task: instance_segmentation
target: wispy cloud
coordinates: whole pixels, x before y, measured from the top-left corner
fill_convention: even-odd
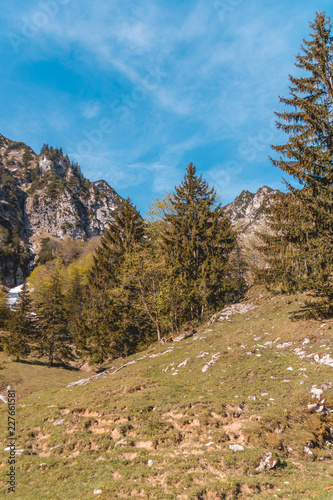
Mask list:
[[[268,160],[270,142],[261,138],[263,131],[269,128],[272,143],[278,139],[277,133],[271,129],[271,121],[278,104],[278,95],[288,93],[288,74],[294,71],[294,57],[316,9],[312,1],[296,0],[291,4],[285,0],[275,4],[261,0],[254,2],[229,2],[229,7],[222,17],[212,1],[188,0],[181,2],[161,0],[157,2],[129,0],[105,2],[101,0],[52,0],[56,12],[48,15],[47,22],[39,22],[33,36],[27,37],[15,53],[8,37],[10,33],[21,36],[27,24],[35,24],[44,2],[18,0],[15,5],[9,4],[0,15],[0,24],[3,43],[0,47],[0,55],[5,69],[0,84],[3,107],[0,125],[2,134],[7,131],[16,139],[32,141],[36,148],[45,141],[63,146],[82,166],[84,173],[92,178],[103,177],[123,193],[127,190],[145,206],[157,194],[172,188],[181,179],[187,163],[192,160],[212,184],[216,183],[220,191],[235,194],[244,186],[278,182],[279,173],[271,169]],[[260,141],[255,158],[247,153],[246,144],[254,140]],[[230,161],[242,166],[242,176],[230,172]],[[322,0],[322,6],[329,14],[332,8],[328,0]]]

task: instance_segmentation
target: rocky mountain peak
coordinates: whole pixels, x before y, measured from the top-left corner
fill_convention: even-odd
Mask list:
[[[248,190],[244,190],[237,196],[233,202],[225,206],[225,210],[232,223],[238,231],[244,231],[250,225],[261,222],[264,217],[264,212],[271,202],[272,198],[272,195],[278,192],[267,186],[263,186],[256,191],[256,193],[252,193]]]
[[[22,281],[27,272],[27,266],[30,260],[29,253],[33,255],[38,253],[41,240],[46,237],[80,239],[85,239],[102,234],[113,217],[113,213],[117,210],[122,199],[108,183],[102,180],[91,182],[83,176],[78,164],[71,162],[68,156],[64,155],[61,148],[55,148],[44,144],[39,155],[35,153],[30,147],[21,142],[11,141],[0,134],[0,277],[6,285],[12,286]],[[13,240],[16,242],[13,249]]]

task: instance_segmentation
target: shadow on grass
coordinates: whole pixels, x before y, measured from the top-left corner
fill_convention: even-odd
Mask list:
[[[289,316],[292,321],[304,320],[308,320],[312,319],[314,320],[321,321],[333,318],[333,306],[329,302],[324,300],[320,301],[319,300],[315,301],[306,301],[304,305],[297,310],[290,313]]]
[[[53,368],[61,368],[70,371],[80,372],[80,368],[74,367],[59,361],[60,362],[53,362],[52,366],[49,366],[48,362],[39,360],[25,360],[23,359],[19,361],[20,362],[14,360],[13,363],[38,366],[43,366]]]

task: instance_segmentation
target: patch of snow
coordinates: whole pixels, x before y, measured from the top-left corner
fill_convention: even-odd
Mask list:
[[[19,285],[14,288],[10,289],[7,300],[7,302],[10,308],[12,308],[16,303],[18,299],[18,296],[19,294],[22,290],[23,285]]]

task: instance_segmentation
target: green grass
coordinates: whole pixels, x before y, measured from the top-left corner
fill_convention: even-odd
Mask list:
[[[81,386],[66,388],[68,383],[90,374],[8,362],[3,354],[0,362],[6,367],[0,374],[8,385],[17,386],[18,397],[17,416],[17,447],[26,450],[17,459],[17,499],[112,499],[116,498],[183,499],[223,499],[254,498],[330,499],[333,493],[323,489],[333,485],[332,459],[333,412],[326,417],[309,413],[307,405],[314,402],[310,395],[311,386],[327,384],[323,396],[326,406],[333,408],[332,368],[307,357],[302,359],[294,353],[294,348],[305,347],[308,354],[331,353],[333,325],[329,320],[326,324],[314,321],[290,321],[290,314],[298,308],[304,297],[258,297],[258,290],[252,298],[259,306],[246,313],[231,316],[229,321],[201,326],[198,338],[151,348],[125,360],[117,360],[105,368],[119,367],[125,363],[147,356],[136,363]],[[264,453],[269,451],[279,459],[280,467],[262,472],[256,470]],[[5,491],[8,453],[2,446],[0,457],[0,491]],[[1,435],[6,436],[6,405],[1,405]],[[202,368],[219,352],[220,358],[203,373]],[[244,451],[231,451],[228,445],[237,443],[244,445]],[[308,441],[313,441],[312,455],[305,453],[304,448]],[[293,342],[292,346],[276,349],[283,342]],[[93,495],[96,488],[103,490],[101,495]],[[53,425],[59,419],[65,419],[60,425]],[[187,365],[176,368],[187,358]],[[306,338],[311,341],[303,347]]]

